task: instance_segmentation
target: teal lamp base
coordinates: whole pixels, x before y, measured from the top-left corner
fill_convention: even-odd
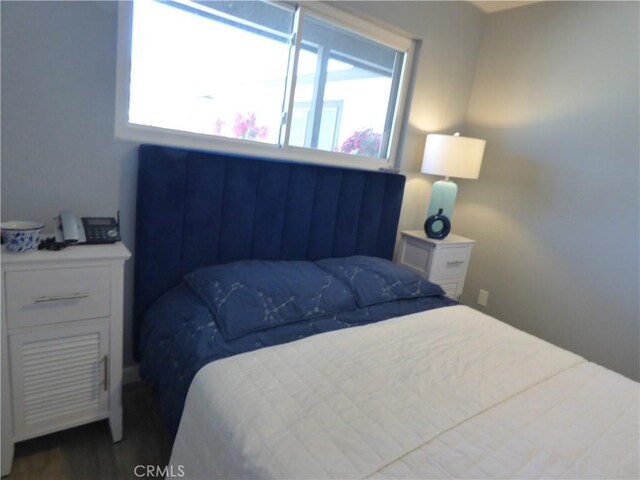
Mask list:
[[[440,209],[442,209],[442,214],[449,218],[451,220],[456,197],[457,195],[457,185],[452,181],[446,179],[435,182],[432,187],[432,191],[428,210],[427,217],[437,214]]]

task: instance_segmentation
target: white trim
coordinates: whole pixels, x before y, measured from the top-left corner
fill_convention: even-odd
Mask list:
[[[232,21],[234,22],[250,28],[256,28],[277,36],[287,37],[282,32],[253,22],[240,17],[236,17],[214,7],[212,8],[206,7],[191,0],[179,0],[182,4],[187,6],[192,9],[208,14],[214,13],[217,17]],[[279,7],[290,10],[292,14],[296,8],[289,5],[283,4]]]
[[[410,70],[406,74],[406,78],[402,78],[402,88],[406,88],[406,95],[401,96],[402,108],[402,117],[397,118],[399,140],[397,146],[393,166],[399,170],[402,166],[402,161],[406,140],[406,134],[409,122],[410,110],[407,106],[411,104],[413,100],[418,69],[418,63],[422,46],[422,40],[414,40],[412,49],[407,54],[406,60],[412,63],[408,63]]]
[[[166,146],[221,152],[256,157],[262,157],[276,160],[345,167],[368,170],[377,170],[393,167],[395,155],[390,155],[390,159],[350,155],[338,152],[332,152],[292,146],[287,147],[257,142],[252,142],[223,137],[219,137],[147,126],[130,124],[118,133],[116,138],[141,143],[148,143]]]
[[[122,377],[122,384],[125,385],[142,381],[139,372],[139,367],[138,363],[133,365],[129,366],[123,368]]]
[[[347,167],[369,170],[376,170],[393,166],[391,162],[383,158],[365,157],[292,146],[287,147],[256,142],[252,142],[222,137],[217,137],[194,133],[177,131],[163,128],[130,124],[121,131],[118,138],[137,142],[210,151],[216,151],[249,156],[258,156],[277,160]]]
[[[398,164],[398,152],[402,149],[401,138],[406,127],[405,123],[409,83],[413,62],[414,41],[387,30],[335,7],[322,2],[307,2],[298,4],[301,12],[308,12],[330,21],[341,27],[403,52],[404,56],[402,75],[396,99],[394,121],[392,126],[387,158],[378,158],[358,156],[307,148],[269,144],[135,124],[129,122],[128,116],[133,12],[133,1],[119,2],[116,80],[116,98],[114,128],[116,138],[135,142],[227,152],[234,154],[266,157],[280,160],[372,170],[387,169]],[[296,43],[300,44],[301,38],[296,38]],[[291,97],[294,92],[287,92]]]
[[[289,51],[290,57],[293,53],[293,58],[288,62],[288,67],[285,97],[284,99],[286,110],[286,121],[281,124],[281,134],[280,136],[282,144],[289,146],[291,129],[291,121],[293,113],[295,101],[295,95],[297,79],[297,73],[302,40],[301,30],[302,26],[302,12],[297,8],[294,13],[294,31]],[[284,138],[282,138],[282,129],[284,126]]]
[[[403,138],[404,138],[408,121],[408,113],[407,102],[412,93],[410,89],[413,67],[413,55],[415,42],[412,42],[412,47],[405,52],[401,78],[396,100],[396,110],[393,123],[389,149],[389,166],[399,167],[400,163],[399,155],[404,146]]]
[[[313,2],[300,2],[299,5],[304,13],[310,13],[338,26],[346,29],[396,50],[407,52],[412,46],[412,40],[372,23],[344,10],[331,5],[325,2],[311,1]]]

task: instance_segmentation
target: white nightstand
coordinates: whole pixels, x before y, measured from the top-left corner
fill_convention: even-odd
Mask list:
[[[85,245],[69,247],[61,251],[38,251],[27,253],[7,253],[3,247],[1,260],[2,282],[1,349],[2,359],[2,427],[2,475],[8,474],[11,468],[14,443],[86,423],[108,418],[114,443],[122,439],[122,413],[121,398],[123,307],[123,266],[130,253],[122,243],[107,245]]]
[[[416,271],[432,282],[441,285],[447,296],[457,299],[462,293],[472,248],[475,241],[458,235],[450,234],[444,240],[429,239],[423,231],[402,231],[398,262]]]

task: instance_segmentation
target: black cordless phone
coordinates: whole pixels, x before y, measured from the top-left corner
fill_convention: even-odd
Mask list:
[[[83,217],[81,218],[85,233],[86,240],[86,244],[98,244],[113,243],[120,241],[119,226],[118,222],[113,217]]]

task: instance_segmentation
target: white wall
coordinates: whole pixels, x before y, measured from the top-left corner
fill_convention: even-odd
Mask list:
[[[467,134],[488,140],[479,181],[459,181],[459,196],[454,221],[457,232],[477,240],[462,301],[474,306],[480,288],[490,291],[487,313],[635,379],[640,377],[639,247],[640,192],[639,183],[640,145],[639,104],[640,73],[639,2],[547,2],[488,15],[469,109]]]
[[[117,2],[53,2],[1,2],[2,52],[2,212],[2,219],[29,219],[46,222],[50,229],[54,223],[50,219],[63,207],[83,216],[112,216],[120,208],[124,243],[133,248],[136,169],[136,144],[114,140],[114,105],[117,17]],[[403,172],[417,171],[422,152],[425,132],[452,129],[464,122],[475,66],[484,15],[479,10],[464,2],[347,2],[348,8],[393,24],[423,40],[416,89],[410,112],[410,127],[404,152]],[[427,177],[410,174],[401,222],[401,228],[419,228],[424,220],[430,184]],[[125,365],[133,363],[131,343],[132,262],[127,263],[125,301]]]

